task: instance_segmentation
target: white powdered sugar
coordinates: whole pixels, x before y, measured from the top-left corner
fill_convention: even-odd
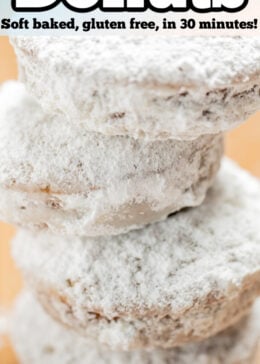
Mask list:
[[[26,85],[11,81],[0,89],[0,185],[0,218],[34,231],[21,230],[13,242],[14,257],[42,306],[60,323],[78,332],[79,336],[62,328],[48,318],[29,293],[23,295],[16,307],[15,317],[24,323],[11,333],[21,361],[27,364],[49,364],[81,362],[98,363],[191,364],[236,364],[239,360],[246,364],[253,356],[260,333],[255,309],[251,317],[215,338],[208,338],[237,323],[246,316],[260,292],[260,243],[259,216],[260,182],[225,158],[216,182],[201,205],[217,173],[223,149],[222,132],[239,124],[260,108],[260,38],[228,37],[122,37],[117,36],[91,37],[18,37],[12,40],[18,57],[21,81]],[[141,351],[136,349],[171,348],[171,350]],[[21,338],[32,336],[31,344],[23,344]],[[189,345],[179,349],[172,349],[185,343]],[[110,354],[107,347],[118,351]],[[166,216],[180,210],[175,216]],[[200,205],[195,209],[182,209]]]
[[[110,135],[129,135],[136,138],[161,139],[194,139],[203,134],[214,133],[229,129],[244,121],[251,114],[260,108],[260,42],[259,37],[159,37],[127,37],[114,36],[90,37],[18,37],[12,40],[19,60],[20,78],[28,88],[50,112],[58,112],[69,117],[72,124],[82,120],[88,129]]]
[[[92,238],[82,238],[76,237],[66,238],[45,234],[31,234],[21,231],[14,243],[14,256],[45,306],[54,316],[69,326],[112,347],[127,349],[137,347],[170,346],[207,337],[227,327],[245,314],[256,296],[260,293],[260,236],[259,225],[260,207],[259,203],[260,193],[260,183],[229,161],[225,160],[216,182],[205,201],[200,207],[181,212],[163,222],[151,225],[144,229],[116,237]]]
[[[199,205],[203,200],[208,189],[211,185],[218,170],[223,150],[222,135],[205,135],[193,141],[178,141],[174,140],[156,141],[136,140],[130,137],[108,136],[89,132],[83,122],[72,123],[63,116],[55,114],[51,115],[43,110],[35,99],[27,93],[23,85],[16,82],[9,82],[0,89],[0,123],[1,127],[0,142],[1,161],[0,166],[0,216],[3,220],[31,229],[44,228],[59,234],[73,234],[93,236],[124,233],[132,229],[141,227],[148,223],[165,219],[167,215],[184,207]]]
[[[248,364],[252,363],[260,337],[260,305],[259,300],[255,305],[251,315],[229,330],[200,344],[191,344],[181,349],[163,350],[157,350],[149,352],[142,352],[138,351],[129,353],[115,352],[111,352],[97,346],[96,344],[89,342],[53,321],[42,309],[38,303],[29,292],[25,292],[19,299],[16,304],[13,314],[13,320],[11,330],[11,337],[15,348],[19,357],[21,364],[73,364],[146,364],[235,364],[239,363]]]
[[[12,42],[29,56],[48,61],[52,65],[59,65],[63,62],[64,68],[74,65],[75,69],[80,68],[84,65],[84,76],[89,77],[102,73],[112,80],[120,80],[126,82],[151,83],[160,85],[185,86],[205,86],[212,88],[228,86],[232,82],[248,82],[250,78],[260,74],[260,41],[258,37],[162,37],[144,37],[115,36],[94,37],[16,37]],[[242,56],[250,52],[250,57],[242,58]]]

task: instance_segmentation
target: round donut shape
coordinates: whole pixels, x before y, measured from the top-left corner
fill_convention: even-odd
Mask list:
[[[30,229],[46,229],[58,234],[98,236],[120,234],[166,218],[171,213],[188,206],[200,205],[218,170],[223,150],[222,135],[213,135],[203,136],[193,141],[182,142],[173,140],[161,141],[148,141],[118,136],[110,137],[87,131],[84,123],[72,123],[59,115],[53,116],[45,113],[34,98],[29,95],[22,84],[11,82],[2,87],[0,94],[0,153],[1,157],[0,170],[0,219]]]
[[[14,241],[13,250],[16,262],[22,269],[27,280],[48,312],[59,321],[83,335],[116,350],[132,350],[144,348],[170,348],[190,342],[199,341],[214,335],[235,323],[248,312],[254,300],[260,293],[260,234],[259,227],[260,205],[260,183],[226,159],[216,184],[200,207],[180,212],[162,222],[148,226],[144,229],[115,237],[91,238],[81,238],[77,237],[65,238],[44,233],[32,234],[21,232]]]
[[[217,133],[234,127],[245,121],[249,116],[260,108],[260,37],[146,37],[107,36],[91,37],[17,37],[12,40],[19,62],[20,78],[48,111],[59,112],[70,117],[71,122],[77,123],[81,120],[89,130],[109,135],[128,135],[136,138],[159,139],[194,139],[203,134]]]
[[[27,292],[22,294],[17,302],[13,313],[10,332],[13,345],[19,357],[21,364],[55,364],[59,363],[66,364],[94,364],[137,364],[189,364],[193,363],[200,364],[253,364],[256,355],[260,334],[260,301],[256,303],[250,316],[244,319],[235,326],[222,333],[199,344],[189,344],[182,348],[167,350],[155,350],[150,352],[140,351],[128,353],[118,352],[110,352],[105,349],[89,342],[53,321],[42,309],[39,304],[30,293]]]

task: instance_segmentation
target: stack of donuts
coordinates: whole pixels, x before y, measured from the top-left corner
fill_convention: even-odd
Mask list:
[[[223,157],[223,132],[241,123],[260,108],[260,40],[256,38],[230,37],[90,37],[18,37],[12,40],[18,58],[20,79],[3,85],[0,91],[0,154],[0,218],[20,228],[13,244],[13,255],[25,278],[27,289],[16,303],[11,336],[22,364],[199,364],[253,364],[260,337],[260,303],[256,300],[260,293],[260,182],[229,160]]]

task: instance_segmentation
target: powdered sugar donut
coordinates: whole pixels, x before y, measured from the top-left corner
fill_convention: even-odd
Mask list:
[[[249,317],[243,320],[234,327],[200,344],[190,344],[180,349],[164,350],[159,350],[148,352],[143,352],[139,351],[130,353],[114,352],[110,352],[91,343],[59,325],[48,316],[30,293],[24,293],[17,302],[12,318],[11,333],[12,341],[20,360],[20,364],[56,364],[60,363],[65,364],[138,364],[189,364],[193,363],[200,364],[253,364],[260,338],[260,301],[256,303],[252,312]]]
[[[0,152],[1,156],[0,171],[0,218],[8,222],[31,229],[40,228],[63,234],[96,236],[110,234],[119,234],[155,221],[165,219],[167,215],[184,207],[199,205],[203,200],[207,190],[211,185],[218,170],[223,148],[221,135],[203,136],[194,141],[184,142],[171,140],[154,142],[142,140],[138,141],[128,137],[109,137],[86,131],[84,122],[72,123],[61,117],[44,113],[34,98],[27,94],[23,85],[11,82],[2,87],[0,94]]]
[[[38,234],[20,232],[13,244],[14,257],[24,273],[27,280],[48,312],[56,319],[87,337],[92,338],[113,349],[124,350],[161,347],[168,348],[207,338],[235,323],[248,312],[254,299],[260,294],[260,235],[259,226],[260,206],[260,182],[226,160],[214,187],[200,207],[181,212],[163,222],[151,225],[144,229],[115,237],[91,238],[65,238],[44,233]]]
[[[85,37],[18,37],[12,40],[19,60],[20,78],[37,97],[47,110],[64,114],[70,118],[71,122],[83,121],[87,129],[109,135],[128,135],[135,138],[162,139],[194,139],[203,134],[210,134],[229,129],[239,124],[260,108],[260,37],[151,37],[107,36],[99,37],[89,36]]]

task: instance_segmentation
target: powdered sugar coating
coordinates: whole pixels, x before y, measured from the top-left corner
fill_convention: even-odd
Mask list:
[[[60,363],[65,364],[90,364],[94,363],[99,364],[189,364],[193,363],[200,364],[252,364],[253,360],[260,337],[260,306],[259,301],[255,304],[254,308],[250,316],[242,321],[236,326],[223,333],[200,344],[191,344],[179,349],[144,352],[139,351],[130,353],[112,352],[107,351],[91,343],[62,327],[55,322],[43,311],[41,307],[31,294],[26,292],[18,300],[14,311],[11,332],[12,341],[22,364],[56,364]]]
[[[201,207],[181,212],[163,222],[151,225],[144,229],[116,237],[92,238],[65,238],[44,234],[31,234],[21,231],[14,243],[14,257],[46,308],[57,319],[88,337],[92,337],[114,349],[133,349],[143,347],[172,347],[190,341],[200,340],[215,334],[240,319],[249,309],[254,299],[260,292],[260,249],[259,214],[260,183],[226,159],[216,183]]]
[[[83,37],[18,37],[12,40],[18,57],[21,79],[32,93],[36,95],[46,109],[67,115],[74,122],[83,121],[88,129],[110,135],[129,135],[135,138],[162,139],[194,139],[203,134],[216,133],[229,129],[239,124],[260,108],[260,37],[147,37],[112,36],[96,37]]]
[[[187,206],[196,206],[202,202],[208,189],[211,185],[218,170],[223,150],[222,135],[204,136],[194,141],[181,142],[172,140],[164,141],[153,141],[137,140],[127,137],[110,137],[88,132],[83,122],[73,123],[59,115],[51,115],[43,111],[35,99],[27,93],[23,85],[19,83],[9,82],[0,89],[0,152],[1,156],[0,171],[0,217],[4,220],[30,229],[41,228],[60,234],[74,234],[91,236],[124,233],[132,229],[141,227],[148,223],[167,218],[168,214]]]

